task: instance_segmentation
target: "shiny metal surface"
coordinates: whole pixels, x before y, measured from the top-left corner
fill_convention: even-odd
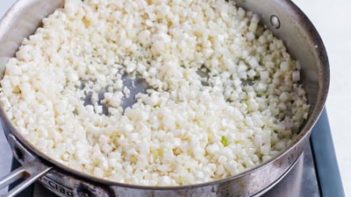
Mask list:
[[[304,197],[320,197],[321,195],[319,186],[318,179],[315,169],[315,165],[310,143],[305,147],[303,154],[299,159],[297,163],[293,169],[289,173],[281,182],[265,194],[264,193],[263,197],[297,197],[295,196]]]
[[[21,184],[10,190],[7,194],[8,197],[13,197],[17,195],[20,192],[29,186],[42,176],[48,172],[51,168],[44,165],[39,161],[35,160],[25,164],[21,167],[10,173],[10,174],[0,181],[0,188],[3,188],[21,179],[21,178],[25,179],[21,182]]]
[[[273,188],[265,194],[264,193],[263,197],[297,197],[295,196],[304,197],[320,197],[321,195],[319,188],[312,151],[309,143],[305,148],[302,156],[298,160],[296,164],[292,170],[288,173],[289,174]],[[45,188],[39,183],[34,185],[33,192],[32,196],[39,197],[55,197],[55,195]]]
[[[28,152],[26,150],[21,144],[17,143],[15,137],[11,135],[9,138],[10,143],[15,144],[16,144],[16,149],[14,149],[15,151],[16,157],[20,159],[26,160],[26,161],[22,166],[0,180],[0,189],[1,189],[8,186],[13,183],[21,179],[23,179],[23,181],[17,186],[9,191],[7,195],[8,197],[12,197],[14,196],[30,185],[38,179],[49,171],[53,168],[45,165],[35,157]]]
[[[58,192],[66,190],[75,196],[80,196],[85,193],[91,196],[102,196],[106,195],[115,196],[228,196],[252,196],[259,195],[276,184],[287,172],[302,153],[304,146],[307,142],[312,128],[319,116],[324,106],[329,86],[329,66],[326,51],[318,33],[304,14],[292,3],[288,0],[237,0],[238,4],[259,14],[268,28],[272,30],[277,36],[284,40],[290,52],[302,64],[302,79],[311,107],[310,116],[300,131],[298,140],[281,154],[277,157],[255,168],[235,176],[213,182],[195,185],[176,187],[150,187],[122,184],[97,178],[82,173],[61,164],[45,155],[39,150],[32,146],[24,137],[19,134],[1,109],[0,113],[6,125],[10,129],[13,136],[17,139],[17,143],[23,145],[33,156],[41,159],[45,165],[54,167],[39,180],[49,187],[48,179],[57,187],[49,189]],[[31,35],[40,24],[41,19],[51,13],[57,8],[61,7],[64,0],[19,0],[5,16],[0,23],[0,67],[3,72],[5,62],[14,55],[23,38]],[[15,151],[16,143],[11,146]],[[24,165],[28,160],[22,160]],[[67,195],[61,192],[62,197]]]

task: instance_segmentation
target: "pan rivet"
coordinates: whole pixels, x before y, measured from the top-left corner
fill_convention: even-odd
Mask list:
[[[270,23],[275,29],[279,29],[281,25],[279,17],[275,15],[272,15],[270,18]]]
[[[92,191],[90,190],[88,186],[84,185],[81,184],[78,188],[77,191],[79,197],[89,197],[94,196]]]

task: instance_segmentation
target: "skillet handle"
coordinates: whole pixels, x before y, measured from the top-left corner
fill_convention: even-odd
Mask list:
[[[18,180],[22,178],[25,179],[14,188],[9,191],[8,192],[5,196],[9,197],[13,197],[33,183],[34,181],[38,180],[38,179],[49,171],[50,171],[52,167],[48,167],[43,164],[38,160],[33,160],[31,161],[23,164],[23,166],[10,173],[10,174],[4,177],[0,178],[0,189],[4,189],[3,188],[8,186]]]

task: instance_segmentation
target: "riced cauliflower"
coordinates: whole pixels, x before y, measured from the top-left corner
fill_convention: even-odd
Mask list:
[[[9,60],[1,84],[1,104],[10,120],[27,140],[50,157],[74,169],[102,178],[124,183],[153,186],[187,185],[212,181],[235,175],[256,166],[273,157],[290,145],[308,114],[309,107],[304,90],[300,84],[300,65],[288,53],[282,41],[274,37],[272,33],[259,23],[259,16],[238,7],[232,1],[218,0],[65,0],[65,6],[43,20],[43,25],[31,36],[24,40],[15,57]],[[136,103],[125,109],[122,107],[124,99],[132,95],[123,80],[125,76],[144,79],[149,86],[148,90],[135,95]]]

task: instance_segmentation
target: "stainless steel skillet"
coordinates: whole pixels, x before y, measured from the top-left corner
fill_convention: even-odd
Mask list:
[[[36,180],[40,181],[46,187],[59,196],[178,196],[259,196],[279,182],[290,170],[302,153],[303,149],[309,138],[311,129],[317,120],[324,106],[328,91],[329,83],[329,67],[327,55],[322,41],[315,28],[301,10],[288,0],[235,0],[239,5],[259,14],[268,28],[272,30],[279,38],[283,39],[291,54],[301,62],[303,84],[306,91],[311,108],[309,118],[302,127],[297,141],[277,157],[255,168],[235,176],[218,181],[201,184],[176,187],[151,187],[122,184],[97,178],[77,171],[52,160],[30,144],[15,128],[0,108],[0,112],[5,128],[7,137],[16,158],[22,163],[23,167],[13,172],[8,176],[0,180],[0,189],[19,178],[26,178],[21,184],[9,192],[7,196],[13,196]],[[0,63],[3,72],[7,59],[13,56],[23,39],[33,33],[40,24],[41,19],[63,5],[64,0],[18,0],[14,6],[10,9],[0,23]]]

